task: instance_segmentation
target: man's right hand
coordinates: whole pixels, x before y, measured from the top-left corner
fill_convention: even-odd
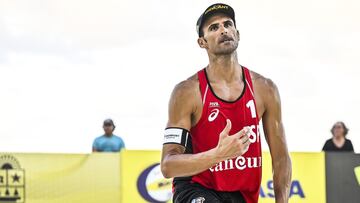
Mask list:
[[[241,130],[233,135],[229,135],[232,126],[231,122],[228,118],[226,121],[227,123],[225,127],[219,136],[219,140],[218,144],[216,148],[216,157],[221,161],[229,159],[235,158],[244,154],[247,152],[250,144],[249,136],[250,128],[246,127],[245,127]]]

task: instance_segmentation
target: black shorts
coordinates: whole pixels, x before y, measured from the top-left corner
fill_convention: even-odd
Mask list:
[[[174,190],[173,203],[246,203],[246,202],[244,198],[241,193],[242,192],[222,192],[209,189],[206,188],[196,183],[192,183],[187,181],[185,182],[186,181],[179,183],[179,182],[174,185]]]

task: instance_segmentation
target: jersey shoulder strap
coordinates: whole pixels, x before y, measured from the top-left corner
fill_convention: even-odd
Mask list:
[[[201,96],[203,104],[205,103],[207,93],[209,88],[205,73],[205,68],[201,70],[199,70],[197,76],[198,74],[199,86],[201,92]]]
[[[253,91],[254,93],[253,85],[251,77],[250,70],[247,68],[243,66],[242,66],[244,70],[245,78],[245,82],[246,82],[245,86],[246,84],[250,90],[252,95],[254,96],[254,95]]]

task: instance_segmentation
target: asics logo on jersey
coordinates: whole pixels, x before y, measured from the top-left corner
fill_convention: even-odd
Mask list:
[[[219,113],[219,109],[213,109],[210,114],[208,118],[209,123],[210,122],[214,121],[217,117]]]

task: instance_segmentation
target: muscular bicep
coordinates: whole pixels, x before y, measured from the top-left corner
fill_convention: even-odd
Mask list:
[[[189,130],[191,127],[191,123],[192,105],[189,101],[190,98],[185,94],[177,91],[182,91],[180,90],[176,90],[176,87],[174,91],[175,92],[173,92],[169,102],[168,113],[168,118],[167,127],[176,127],[183,128]]]
[[[167,128],[178,128],[183,129],[189,131],[191,127],[191,120],[193,109],[194,103],[192,102],[191,87],[186,82],[182,82],[176,86],[172,93],[169,103],[168,110],[168,117]],[[179,144],[164,144],[162,152],[162,160],[168,155],[181,154],[185,152],[185,147]]]

